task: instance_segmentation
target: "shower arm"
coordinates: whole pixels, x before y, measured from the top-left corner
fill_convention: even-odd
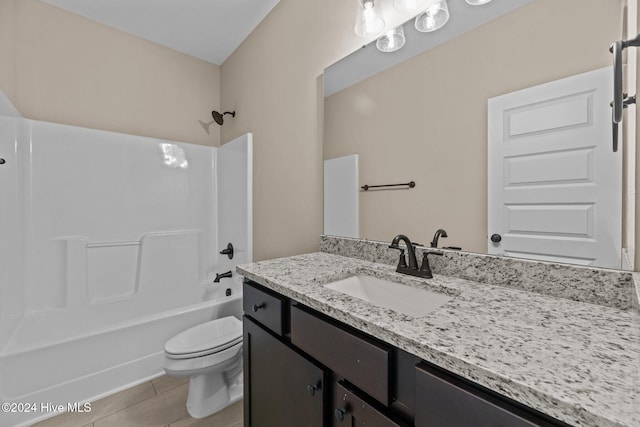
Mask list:
[[[613,151],[617,153],[618,147],[618,124],[622,122],[623,111],[629,104],[634,104],[636,100],[635,95],[627,98],[623,91],[622,55],[623,50],[628,47],[640,47],[640,33],[635,38],[625,41],[616,41],[611,45],[609,50],[613,54],[614,84],[614,98],[611,104],[612,108],[612,121],[613,143]]]

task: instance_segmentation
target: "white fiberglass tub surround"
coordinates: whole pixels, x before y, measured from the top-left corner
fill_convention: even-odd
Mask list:
[[[218,148],[213,148],[41,122],[6,115],[0,116],[0,157],[7,161],[0,166],[0,347],[0,401],[63,404],[93,400],[162,373],[163,346],[171,336],[194,325],[223,316],[241,314],[241,284],[238,276],[213,285],[214,274],[232,270],[236,264],[251,261],[251,137],[250,133]],[[0,427],[27,424],[53,414],[38,411],[24,414],[0,413]],[[236,252],[233,261],[217,253],[231,242]]]

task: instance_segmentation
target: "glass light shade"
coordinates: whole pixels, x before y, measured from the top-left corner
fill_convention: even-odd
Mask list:
[[[412,11],[417,10],[423,6],[426,2],[426,0],[394,0],[394,8],[401,12],[408,12]]]
[[[375,36],[381,33],[384,28],[385,23],[383,19],[379,16],[374,8],[374,4],[373,0],[358,0],[358,9],[356,17],[355,32],[359,37],[366,37]]]
[[[377,49],[383,52],[393,52],[400,49],[405,43],[405,38],[404,31],[402,25],[387,32],[381,37],[376,41],[376,45]]]
[[[474,6],[481,5],[488,3],[493,0],[466,0],[467,3]]]
[[[421,32],[431,32],[437,30],[446,24],[449,19],[449,12],[446,0],[441,0],[430,7],[423,13],[417,16],[415,20],[415,28]]]

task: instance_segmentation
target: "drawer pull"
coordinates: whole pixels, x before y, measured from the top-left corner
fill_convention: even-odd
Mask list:
[[[334,410],[334,415],[337,421],[341,422],[344,421],[345,417],[348,412],[348,409],[346,408],[338,408]]]
[[[316,391],[320,389],[321,385],[320,383],[316,383],[315,385],[309,385],[307,386],[307,390],[310,396],[315,396],[316,392]]]
[[[260,311],[258,310],[263,309],[267,306],[266,305],[264,302],[260,304],[254,304],[252,308],[254,313]]]

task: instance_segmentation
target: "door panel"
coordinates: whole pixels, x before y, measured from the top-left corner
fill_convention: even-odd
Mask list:
[[[612,268],[621,268],[622,174],[622,154],[612,152],[610,119],[611,69],[605,68],[489,99],[488,217],[488,235],[499,234],[503,238],[498,242],[488,241],[488,253],[493,254]]]

